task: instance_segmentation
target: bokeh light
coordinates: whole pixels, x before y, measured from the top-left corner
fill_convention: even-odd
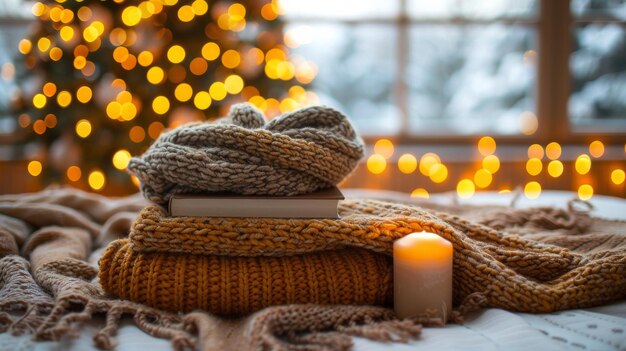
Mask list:
[[[474,195],[475,191],[475,186],[473,182],[471,180],[467,179],[463,179],[458,182],[457,187],[457,195],[461,198],[466,199],[470,198]]]
[[[588,200],[592,198],[594,193],[594,190],[592,186],[588,184],[582,184],[578,189],[578,195],[579,199],[584,200]]]
[[[605,149],[604,145],[601,141],[597,140],[594,141],[589,144],[589,152],[591,156],[595,158],[599,158],[603,156],[605,151]]]
[[[553,160],[548,163],[547,171],[548,169],[548,174],[552,177],[556,178],[561,176],[563,172],[564,168],[563,164],[561,161],[557,160]]]
[[[382,156],[386,159],[388,159],[392,157],[394,153],[394,146],[392,142],[388,139],[378,139],[374,145],[374,152]]]
[[[405,174],[409,174],[414,172],[417,168],[417,159],[411,154],[406,153],[400,156],[398,160],[398,167],[401,172]]]
[[[535,199],[539,197],[542,189],[540,183],[539,183],[535,181],[531,181],[526,184],[524,188],[524,195],[529,199]]]
[[[621,185],[625,181],[626,177],[626,173],[621,169],[614,169],[611,173],[611,181],[615,184],[617,185]]]
[[[386,167],[386,158],[379,154],[372,154],[367,160],[367,167],[370,172],[374,174],[379,174],[385,171]]]
[[[578,156],[575,162],[575,168],[578,173],[582,175],[586,174],[590,171],[591,167],[591,160],[589,156],[585,154],[581,154],[583,155]]]
[[[31,176],[39,176],[41,173],[43,168],[41,162],[34,160],[32,161],[30,161],[27,166],[28,172]]]
[[[100,190],[104,187],[106,180],[105,176],[103,172],[99,170],[95,170],[90,173],[88,177],[88,183],[91,188],[95,190]]]
[[[478,149],[480,154],[484,156],[487,156],[493,154],[496,150],[496,144],[495,139],[489,136],[485,136],[481,138],[480,138],[478,142]]]
[[[416,188],[410,193],[411,198],[416,198],[429,199],[429,194],[427,190],[423,188]]]

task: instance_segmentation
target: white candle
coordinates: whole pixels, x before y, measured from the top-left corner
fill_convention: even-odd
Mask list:
[[[444,323],[450,314],[452,305],[452,283],[453,247],[451,243],[438,235],[426,232],[412,233],[396,241],[393,248],[394,268],[394,309],[396,314],[400,319],[421,314],[429,310],[436,310],[436,315],[442,318]]]

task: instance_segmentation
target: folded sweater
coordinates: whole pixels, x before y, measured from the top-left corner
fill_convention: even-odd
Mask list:
[[[273,305],[308,302],[322,304],[388,304],[392,283],[390,275],[392,268],[391,256],[393,241],[411,232],[425,230],[436,233],[450,241],[454,247],[454,300],[457,305],[471,296],[480,296],[481,305],[527,312],[546,312],[563,309],[593,306],[626,297],[626,241],[624,236],[614,237],[611,231],[621,227],[602,227],[602,220],[592,220],[585,213],[548,208],[497,211],[483,215],[477,223],[449,213],[427,211],[415,206],[369,200],[348,200],[340,203],[340,219],[257,219],[169,217],[159,207],[149,206],[143,210],[132,225],[130,242],[121,241],[111,245],[100,262],[100,277],[103,288],[110,294],[158,307],[177,310],[206,309],[216,314],[237,315]],[[546,241],[570,243],[572,250],[563,246],[547,245],[524,237],[547,235]],[[619,238],[606,248],[600,245],[611,238]]]

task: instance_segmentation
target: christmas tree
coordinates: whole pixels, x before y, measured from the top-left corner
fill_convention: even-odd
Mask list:
[[[291,56],[283,41],[283,23],[279,20],[280,6],[276,1],[248,0],[239,2],[198,0],[193,1],[163,0],[130,1],[112,0],[97,2],[73,0],[35,2],[33,13],[38,19],[29,37],[19,43],[23,67],[17,77],[22,96],[18,123],[43,149],[28,165],[28,173],[48,180],[101,190],[107,184],[128,185],[130,181],[125,169],[131,155],[140,154],[164,130],[187,122],[209,120],[224,115],[232,103],[249,101],[271,116],[298,108],[316,98],[304,88],[315,76],[315,66],[301,58]]]

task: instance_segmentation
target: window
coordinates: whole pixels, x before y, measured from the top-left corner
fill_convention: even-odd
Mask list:
[[[292,36],[297,44],[290,50],[317,64],[318,74],[312,85],[323,103],[336,106],[351,116],[362,134],[376,136],[390,135],[410,143],[472,138],[482,134],[498,135],[500,139],[518,142],[558,140],[568,142],[579,142],[589,133],[603,130],[608,133],[626,127],[626,7],[623,1],[561,0],[500,0],[496,1],[452,0],[433,2],[424,0],[368,1],[323,1],[307,2],[284,0],[287,36]]]

